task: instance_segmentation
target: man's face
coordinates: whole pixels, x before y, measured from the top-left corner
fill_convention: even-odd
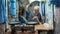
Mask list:
[[[35,8],[34,9],[35,13],[38,13],[39,12],[39,8],[37,7]]]

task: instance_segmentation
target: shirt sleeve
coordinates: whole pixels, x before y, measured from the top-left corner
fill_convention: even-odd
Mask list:
[[[38,14],[38,18],[41,23],[42,21],[41,14],[39,12]]]

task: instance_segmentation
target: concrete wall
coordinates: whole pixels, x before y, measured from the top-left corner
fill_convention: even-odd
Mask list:
[[[55,27],[56,25],[55,30],[55,34],[60,34],[60,8],[57,8],[56,6],[55,11],[56,13],[55,14],[56,22]]]

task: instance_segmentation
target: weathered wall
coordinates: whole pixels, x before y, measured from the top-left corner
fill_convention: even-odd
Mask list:
[[[60,8],[55,7],[57,8],[55,9],[56,11],[55,15],[56,21],[55,27],[56,25],[55,30],[55,34],[60,34]]]

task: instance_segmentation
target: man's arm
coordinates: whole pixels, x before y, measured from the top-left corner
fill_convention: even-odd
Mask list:
[[[39,12],[38,15],[37,15],[40,22],[43,23],[43,21],[41,17],[41,14]]]

